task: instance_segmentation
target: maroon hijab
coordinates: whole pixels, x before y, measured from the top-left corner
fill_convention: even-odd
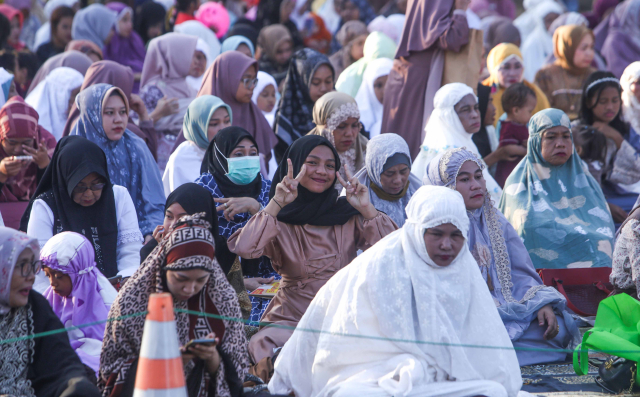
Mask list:
[[[411,51],[417,52],[425,50],[431,47],[444,33],[450,24],[451,12],[454,4],[454,0],[409,0],[407,5],[406,18],[401,39],[396,54],[396,58],[404,57],[408,57]]]
[[[131,69],[116,62],[108,60],[104,60],[93,63],[88,69],[81,87],[81,91],[93,85],[102,83],[112,85],[121,89],[126,96],[130,104],[131,102],[131,95],[134,82],[134,75]],[[157,150],[157,140],[155,135],[151,133],[144,133],[139,127],[129,120],[127,128],[145,141],[155,159]],[[80,115],[78,108],[74,102],[70,110],[68,118],[63,131],[63,136],[68,136],[76,123]]]

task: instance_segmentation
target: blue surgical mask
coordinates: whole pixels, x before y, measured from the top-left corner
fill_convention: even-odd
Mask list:
[[[219,150],[215,144],[214,144],[216,151],[220,153],[221,156],[227,160],[228,168],[226,175],[232,182],[238,185],[246,185],[254,181],[261,169],[259,156],[248,156],[233,158],[226,158]],[[218,159],[222,168],[224,168]]]

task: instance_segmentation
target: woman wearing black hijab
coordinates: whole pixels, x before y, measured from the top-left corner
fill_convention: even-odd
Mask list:
[[[85,138],[77,136],[69,136],[61,139],[58,143],[51,160],[21,220],[20,230],[25,231],[32,237],[37,237],[41,247],[54,235],[64,231],[72,231],[82,234],[92,242],[95,250],[96,263],[100,271],[108,278],[118,275],[126,278],[132,275],[139,266],[139,254],[143,239],[137,223],[137,217],[132,200],[126,188],[111,183],[107,169],[106,156],[99,146]],[[38,280],[35,289],[39,289]]]
[[[262,178],[256,141],[249,132],[240,127],[233,126],[225,128],[218,132],[210,143],[205,154],[201,168],[201,175],[195,182],[205,188],[217,204],[219,246],[226,248],[226,240],[237,230],[243,227],[249,219],[268,204],[271,182]],[[246,290],[252,291],[263,283],[268,283],[280,278],[271,266],[267,257],[235,260],[237,255],[229,253],[224,260],[218,259],[223,269],[228,276],[230,282],[239,295],[241,307],[244,315],[251,321],[249,325],[256,325],[269,302],[264,299],[251,297],[251,306],[247,306],[248,298]],[[237,283],[238,274],[245,274],[244,282]]]
[[[270,201],[266,207],[248,221],[242,229],[234,233],[228,240],[229,249],[242,257],[253,258],[264,255],[270,258],[273,266],[282,277],[279,291],[269,305],[261,321],[291,327],[295,327],[318,290],[338,271],[354,259],[359,249],[364,250],[398,228],[386,214],[377,211],[369,201],[368,187],[360,184],[347,170],[348,182],[344,181],[336,171],[340,168],[340,159],[335,149],[326,138],[316,135],[307,135],[297,140],[288,148],[275,176],[269,195]],[[254,363],[273,356],[273,348],[282,347],[292,334],[292,329],[265,327],[250,339],[249,352]],[[346,197],[338,197],[338,193],[334,186],[337,179],[346,189]]]

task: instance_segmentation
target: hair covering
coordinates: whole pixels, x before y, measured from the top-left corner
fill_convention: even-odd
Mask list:
[[[186,81],[197,42],[197,38],[189,35],[177,33],[168,33],[153,39],[149,42],[148,49],[143,68],[140,84],[141,87],[151,84],[155,84],[162,92],[165,96],[180,99],[189,98],[193,98],[193,90]]]
[[[21,29],[23,26],[24,21],[23,20],[24,18],[20,10],[17,9],[10,5],[5,3],[6,4],[0,4],[0,13],[7,17],[10,23],[16,16],[18,18],[20,26]]]
[[[192,20],[184,22],[174,27],[174,32],[181,33],[197,37],[205,42],[209,48],[209,53],[207,57],[207,68],[221,52],[221,43],[213,32],[199,21]]]
[[[0,67],[0,102],[3,106],[9,98],[9,94],[12,83],[14,79],[14,75],[6,71],[4,68]]]
[[[382,190],[381,175],[386,169],[390,168],[387,164],[390,160],[397,157],[397,155],[401,155],[400,160],[397,164],[407,164],[411,169],[411,158],[409,149],[405,140],[397,134],[391,133],[386,133],[372,138],[367,144],[365,160],[365,168],[359,171],[355,176],[363,185],[368,187],[370,200],[376,209],[387,214],[400,228],[404,225],[406,218],[406,214],[405,209],[409,201],[415,192],[422,186],[422,182],[414,175],[410,173],[406,188],[393,200],[378,196],[376,190]]]
[[[487,17],[497,15],[508,18],[510,21],[516,18],[516,7],[513,0],[472,0],[470,4],[469,8],[481,18],[483,19]]]
[[[268,159],[277,142],[276,136],[260,110],[253,102],[243,103],[238,102],[235,96],[242,77],[246,70],[254,66],[257,73],[257,61],[246,56],[236,51],[231,51],[220,55],[206,72],[204,80],[198,96],[207,95],[214,95],[223,100],[233,110],[233,122],[234,126],[242,127],[251,133],[257,144],[260,153]]]
[[[204,2],[195,13],[195,18],[207,27],[215,32],[218,39],[224,37],[229,29],[230,23],[230,18],[229,13],[223,4],[212,1],[208,2]]]
[[[69,67],[60,67],[51,71],[44,81],[40,82],[34,90],[30,92],[25,101],[37,111],[40,117],[39,124],[49,131],[58,141],[62,136],[69,112],[69,101],[73,90],[80,88],[83,82],[84,78],[83,74]]]
[[[267,73],[259,71],[257,76],[258,82],[253,92],[252,98],[252,102],[257,105],[257,100],[260,95],[265,88],[271,84],[274,88],[277,96],[278,86],[275,79]],[[277,106],[274,106],[271,112],[267,113],[263,111],[262,112],[265,117],[271,126],[273,127],[276,111]]]
[[[514,20],[514,25],[519,29],[523,42],[527,39],[530,34],[540,25],[541,22],[540,11],[549,6],[543,4],[553,0],[525,0],[523,4],[525,11]],[[563,13],[564,9],[556,12],[559,14]],[[537,7],[542,6],[540,9]]]
[[[241,392],[242,382],[248,367],[247,344],[242,322],[230,320],[242,317],[235,293],[214,257],[215,243],[209,223],[200,219],[199,215],[184,217],[171,229],[120,291],[109,313],[109,317],[116,317],[121,319],[107,323],[100,364],[100,384],[107,394],[126,380],[130,364],[140,355],[141,343],[145,320],[144,316],[130,316],[131,314],[146,310],[150,294],[168,292],[165,282],[166,271],[201,269],[211,273],[201,292],[187,301],[174,300],[175,308],[216,314],[223,316],[222,320],[179,312],[175,313],[176,327],[180,345],[184,345],[191,339],[203,338],[213,331],[220,340],[219,348],[224,355],[214,379],[210,379],[215,389],[215,396],[228,396]],[[204,366],[195,366],[192,361],[184,367],[187,380],[194,375],[198,386],[196,395],[200,394],[203,383]],[[236,379],[237,384],[229,384],[230,377]]]
[[[438,90],[434,98],[434,109],[425,128],[426,134],[418,156],[413,164],[412,173],[422,180],[430,161],[439,154],[451,148],[465,147],[471,152],[479,155],[478,149],[472,139],[472,135],[466,132],[454,107],[458,103],[467,95],[473,95],[477,99],[474,94],[473,89],[461,83],[452,83],[444,86]],[[486,168],[483,172],[484,177],[487,182],[487,188],[495,202],[499,201],[502,190]],[[443,131],[447,131],[446,135]]]
[[[522,41],[519,30],[515,26],[510,19],[502,17],[488,17],[483,20],[484,44],[486,51],[490,51],[496,46],[501,43],[521,44]]]
[[[337,90],[355,97],[361,85],[364,74],[370,62],[380,58],[384,58],[393,59],[396,52],[396,46],[393,40],[381,32],[372,32],[367,38],[365,42],[363,52],[364,56],[359,60],[355,62],[344,70],[337,79],[336,86]]]
[[[601,22],[605,14],[609,9],[614,8],[619,4],[620,0],[593,0],[592,7],[591,11],[585,12],[584,15],[587,19],[589,23],[589,28],[594,29]]]
[[[567,12],[562,14],[557,18],[553,21],[548,30],[549,34],[553,35],[558,28],[567,25],[582,25],[588,28],[588,21],[582,14],[575,12]]]
[[[86,74],[80,90],[81,91],[93,85],[102,83],[112,85],[121,89],[129,102],[134,84],[134,75],[132,69],[112,61],[98,61],[90,66]],[[148,129],[142,130],[130,119],[126,127],[138,136],[144,139],[151,152],[154,157],[157,150],[157,138],[153,129],[150,132]],[[69,112],[69,116],[64,127],[63,135],[68,136],[80,116],[80,112],[77,107],[74,101]]]
[[[227,37],[239,36],[243,36],[249,39],[252,43],[254,47],[257,45],[257,41],[259,34],[259,28],[257,27],[255,22],[246,18],[239,18],[233,25],[227,33]]]
[[[56,145],[56,139],[47,131],[38,125],[38,113],[20,97],[16,96],[12,98],[0,108],[0,140],[19,138],[33,138],[32,148],[37,149],[40,142],[44,141],[48,151],[48,155],[51,156]],[[27,166],[22,168],[17,175],[7,178],[0,192],[0,202],[28,201],[36,190],[38,183],[37,179],[38,167],[35,162],[30,162]],[[0,144],[0,159],[8,156]]]
[[[426,50],[436,43],[449,27],[451,18],[450,14],[454,4],[454,0],[423,1],[419,0],[409,0],[407,5],[405,25],[395,58],[408,57],[411,51],[416,52]]]
[[[105,326],[104,320],[108,319],[108,313],[112,303],[117,296],[117,292],[106,277],[96,268],[94,249],[90,241],[83,235],[73,232],[62,232],[52,237],[44,246],[40,254],[42,265],[54,270],[68,275],[71,279],[72,289],[68,297],[59,296],[50,285],[43,294],[64,326],[69,327],[98,322],[100,323],[80,328],[69,333],[71,347],[76,351],[82,362],[98,373],[99,367],[100,355]]]
[[[553,43],[551,34],[548,31],[544,23],[544,18],[550,13],[562,14],[564,10],[560,4],[553,0],[547,0],[535,8],[534,13],[537,20],[537,26],[528,36],[520,35],[523,36],[522,51],[525,67],[525,78],[530,81],[533,81],[537,72],[543,65],[548,56],[553,53]]]
[[[355,97],[360,113],[360,120],[366,130],[371,138],[380,134],[383,109],[383,105],[376,96],[374,89],[375,80],[380,77],[387,76],[390,72],[393,65],[393,60],[386,58],[380,58],[375,60],[371,61],[363,75],[363,81]]]
[[[346,94],[338,92],[329,92],[321,97],[314,106],[313,111],[313,120],[316,125],[314,129],[309,132],[310,135],[320,135],[326,138],[335,148],[335,142],[333,134],[338,125],[350,118],[360,118],[358,107],[356,101],[350,96]],[[341,164],[349,169],[351,175],[354,175],[364,167],[365,153],[368,140],[359,133],[357,133],[353,144],[348,150],[339,154]],[[335,168],[346,181],[346,171],[341,168]],[[336,181],[335,187],[341,192],[342,186]]]
[[[603,21],[601,25],[608,23],[608,31],[605,39],[600,51],[607,63],[607,67],[618,79],[622,74],[625,68],[631,63],[640,59],[640,0],[628,0],[619,4],[606,21]],[[598,35],[598,28],[596,31],[596,38]]]
[[[127,188],[135,207],[141,232],[145,235],[151,234],[156,226],[163,223],[164,195],[160,173],[156,163],[143,140],[127,129],[118,141],[111,141],[107,136],[103,126],[102,110],[107,98],[116,91],[124,99],[128,114],[129,105],[125,95],[119,88],[106,84],[96,84],[85,89],[76,98],[76,105],[80,112],[80,116],[70,135],[78,135],[87,138],[98,145],[105,152],[107,161],[109,177],[113,183]]]
[[[614,227],[605,198],[598,184],[583,166],[580,158],[573,147],[571,156],[565,164],[560,166],[550,166],[542,156],[541,151],[542,134],[550,128],[560,126],[571,129],[568,115],[557,109],[547,109],[534,115],[529,123],[529,137],[527,155],[516,167],[506,181],[500,208],[523,240],[536,268],[610,267],[612,262],[613,239]]]
[[[38,257],[40,249],[37,240],[26,235],[26,234],[7,227],[0,227],[0,274],[3,274],[0,278],[0,316],[6,315],[12,309],[9,305],[12,279],[18,257],[27,248],[31,249],[35,257]],[[3,335],[4,338],[9,335]]]
[[[222,53],[230,51],[236,51],[238,47],[242,44],[247,45],[251,52],[252,56],[255,56],[255,49],[253,44],[250,39],[244,36],[240,35],[235,35],[226,38],[222,44],[221,51]]]
[[[558,28],[555,32],[553,37],[554,45],[554,55],[556,58],[556,63],[569,72],[575,74],[586,71],[585,69],[577,68],[574,63],[573,60],[575,53],[580,43],[585,36],[589,35],[593,38],[594,37],[592,31],[587,27],[583,25],[566,25]]]
[[[53,70],[60,67],[68,67],[76,70],[84,76],[87,70],[93,62],[88,56],[81,52],[72,50],[54,56],[48,59],[38,70],[32,81],[27,95],[31,93],[39,84],[40,82],[44,81]]]
[[[572,336],[571,341],[576,341],[580,336],[577,326],[567,311],[565,298],[554,288],[544,286],[534,267],[528,252],[514,229],[501,212],[495,208],[488,194],[483,206],[473,211],[466,210],[470,224],[468,235],[468,246],[493,297],[511,340],[515,343],[527,330],[541,308],[547,305],[552,305],[555,312],[561,314]],[[457,148],[441,153],[429,163],[424,180],[425,185],[445,186],[451,189],[456,190],[456,179],[461,168],[468,160],[473,162],[482,170],[485,166],[477,155],[463,148]],[[541,352],[516,351],[521,363],[530,358],[522,357],[531,353],[540,356]],[[551,347],[561,349],[569,347],[568,345],[556,345],[551,342]],[[523,347],[521,342],[516,346]]]
[[[77,51],[82,53],[88,56],[92,53],[98,56],[100,60],[104,60],[104,56],[101,47],[99,47],[94,43],[88,40],[72,40],[66,45],[65,51]],[[92,62],[91,58],[89,58]]]
[[[314,193],[299,185],[297,198],[281,210],[277,217],[278,221],[295,225],[305,225],[326,226],[343,225],[360,212],[350,205],[345,197],[338,197],[338,191],[334,188],[337,176],[333,185],[321,193]],[[286,151],[272,182],[269,194],[270,200],[275,194],[277,184],[281,182],[288,173],[288,164],[287,159],[291,159],[293,167],[293,175],[298,174],[307,157],[315,147],[323,145],[331,149],[334,155],[336,170],[340,169],[341,165],[340,158],[333,145],[325,137],[316,135],[307,135],[295,141]]]
[[[630,64],[624,71],[620,80],[621,85],[623,90],[622,95],[622,108],[624,120],[629,123],[636,133],[640,134],[640,103],[637,98],[631,90],[631,85],[639,81],[640,79],[640,61],[637,61]],[[636,89],[640,88],[638,84]]]
[[[327,28],[323,18],[315,13],[312,12],[307,14],[305,18],[302,21],[303,26],[307,20],[312,20],[310,24],[311,28],[302,30],[303,40],[303,44],[307,47],[313,47],[322,53],[328,53],[330,49],[330,45],[332,40],[332,34]],[[298,1],[298,4],[305,4],[302,2]]]
[[[296,52],[291,59],[289,66],[276,116],[276,132],[279,138],[289,145],[302,136],[306,134],[315,127],[312,113],[314,105],[309,93],[310,84],[318,68],[323,65],[327,65],[333,73],[333,68],[328,58],[324,55],[312,49],[306,48]]]
[[[105,41],[109,35],[117,19],[117,13],[103,5],[98,3],[94,3],[78,11],[74,16],[72,28],[72,36],[74,40],[84,39],[89,40],[100,47],[103,47]]]
[[[392,39],[397,45],[400,39],[397,31],[394,25],[388,21],[384,15],[379,15],[368,24],[367,28],[369,32],[379,32],[384,34],[388,37]]]
[[[493,98],[493,103],[496,108],[496,120],[494,124],[497,124],[499,118],[504,112],[502,105],[502,98],[505,88],[500,86],[498,75],[499,68],[504,62],[515,57],[524,65],[521,53],[517,46],[509,43],[501,43],[492,49],[489,53],[487,59],[487,68],[490,73],[489,77],[483,81],[483,85],[490,86],[494,85],[498,88]],[[542,110],[550,107],[549,101],[543,91],[536,85],[523,78],[522,82],[536,93],[537,104],[533,112],[534,114]]]
[[[347,395],[361,394],[416,395],[439,394],[462,395],[516,395],[522,386],[519,366],[508,335],[466,243],[449,266],[440,268],[431,258],[425,246],[424,237],[425,230],[450,222],[466,236],[469,224],[462,197],[457,192],[441,187],[421,187],[412,197],[406,209],[407,220],[402,229],[395,231],[356,258],[351,264],[331,278],[318,293],[280,354],[269,388],[271,393],[321,396],[328,390]],[[364,328],[370,338],[345,338],[344,334],[361,335]],[[340,367],[329,364],[337,354],[342,358]],[[389,285],[402,292],[389,299]],[[470,346],[502,346],[506,349],[480,349]],[[326,332],[315,334],[300,331],[306,329],[319,329]],[[431,342],[423,344],[396,342],[400,340]],[[339,329],[340,335],[329,332]]]
[[[138,73],[142,72],[144,62],[146,54],[145,45],[142,39],[135,30],[131,30],[129,37],[123,37],[117,32],[108,43],[104,45],[104,59],[118,62],[124,66],[128,66],[132,69],[134,73]],[[129,12],[133,20],[133,12],[131,8],[120,2],[109,2],[106,7],[118,13],[117,19],[115,25],[117,30],[119,20]],[[138,88],[136,84],[136,93]]]
[[[203,149],[206,149],[209,145],[209,141],[207,135],[207,131],[211,117],[218,108],[223,107],[227,109],[230,119],[233,120],[232,113],[232,109],[219,98],[211,95],[204,95],[195,99],[189,106],[184,118],[183,130],[186,140],[193,142]]]
[[[287,40],[293,44],[293,40],[289,31],[284,25],[279,24],[275,24],[263,28],[260,32],[258,39],[258,44],[264,51],[266,58],[274,61],[276,57],[279,46]]]
[[[96,263],[101,272],[108,277],[113,277],[118,273],[116,249],[118,242],[118,231],[115,201],[112,181],[107,169],[107,162],[104,152],[95,144],[83,138],[77,137],[63,137],[58,143],[50,163],[41,179],[37,189],[21,219],[20,230],[27,230],[32,207],[35,200],[40,199],[45,201],[54,214],[54,221],[53,232],[72,231],[82,234],[90,238],[96,252]],[[72,196],[73,190],[81,180],[92,173],[96,173],[106,181],[100,199],[94,204],[88,207],[80,206],[74,202]]]
[[[33,49],[38,49],[42,45],[51,42],[51,25],[49,21],[53,12],[58,8],[64,6],[72,8],[78,3],[78,0],[48,0],[44,6],[43,13],[46,20],[37,30],[34,37]],[[31,0],[25,0],[25,4],[27,1],[30,5]],[[25,8],[31,8],[31,4],[30,6]]]
[[[146,45],[151,39],[147,34],[149,28],[155,25],[162,23],[163,28],[166,15],[166,11],[164,6],[154,1],[148,1],[142,5],[140,11],[135,14],[135,30]],[[174,27],[174,31],[178,31],[175,29],[180,25]]]
[[[336,34],[335,38],[341,46],[339,50],[329,57],[330,60],[335,72],[339,76],[342,72],[342,71],[356,61],[351,55],[351,49],[355,42],[355,39],[361,36],[367,36],[369,33],[366,25],[363,22],[359,21],[349,21],[344,24]]]

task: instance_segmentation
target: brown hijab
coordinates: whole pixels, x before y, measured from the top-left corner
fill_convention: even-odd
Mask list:
[[[578,68],[574,65],[573,60],[576,51],[580,43],[585,36],[590,35],[595,41],[595,37],[591,29],[582,25],[565,25],[556,30],[553,37],[554,47],[554,55],[556,59],[555,63],[559,65],[570,73],[577,74],[583,73],[586,69],[584,68]]]
[[[275,24],[266,27],[261,30],[258,39],[258,44],[264,51],[267,58],[272,61],[275,61],[275,57],[279,46],[286,41],[290,41],[293,45],[293,41],[289,31],[286,27],[280,24]]]
[[[454,0],[409,0],[407,5],[406,18],[402,35],[396,54],[396,58],[403,57],[408,57],[411,51],[417,52],[425,50],[431,47],[444,33],[450,25],[451,14],[454,4]]]

